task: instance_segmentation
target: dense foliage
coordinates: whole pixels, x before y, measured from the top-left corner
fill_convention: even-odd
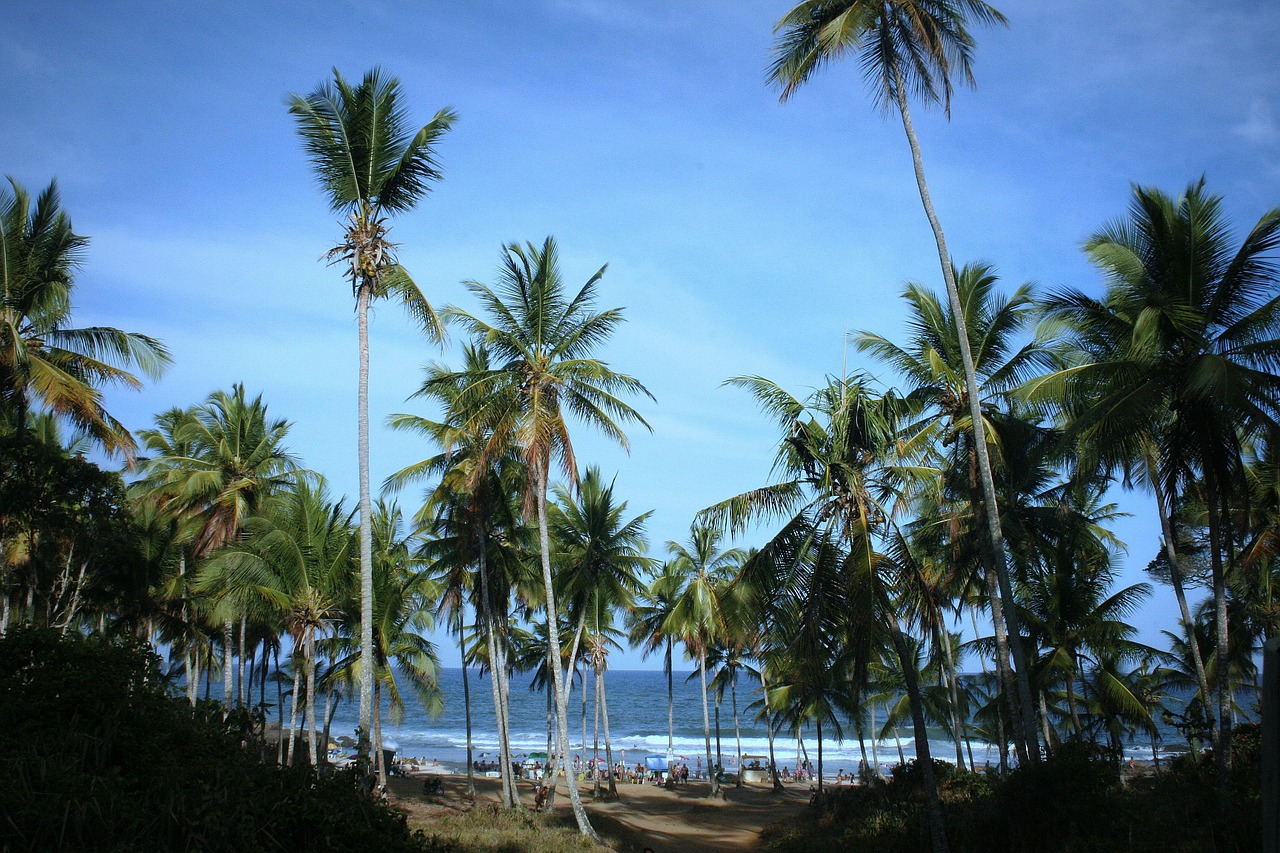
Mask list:
[[[283,768],[260,761],[248,713],[230,714],[224,721],[221,707],[210,703],[194,708],[169,696],[158,670],[158,659],[143,644],[19,629],[0,639],[0,762],[0,849],[7,851],[42,850],[175,850],[228,851],[359,850],[408,851],[422,849],[401,815],[361,793],[353,773],[318,777],[305,767]]]
[[[1003,779],[958,771],[940,762],[936,765],[951,850],[961,853],[1086,853],[1103,850],[1113,853],[1196,853],[1207,850],[1235,853],[1257,850],[1262,833],[1259,784],[1260,727],[1251,724],[1234,729],[1232,772],[1228,783],[1230,818],[1224,825],[1214,824],[1214,809],[1205,807],[1218,789],[1212,756],[1182,756],[1160,774],[1142,775],[1121,783],[1117,754],[1085,744],[1066,744],[1039,765],[1019,769]],[[782,853],[873,849],[882,853],[914,853],[929,844],[917,769],[914,761],[895,772],[892,783],[833,789],[811,808],[812,820],[792,821],[765,829],[765,849]]]

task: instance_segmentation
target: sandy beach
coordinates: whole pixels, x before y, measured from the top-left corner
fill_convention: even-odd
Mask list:
[[[638,853],[647,845],[659,853],[718,853],[756,849],[760,830],[767,824],[782,820],[804,808],[809,798],[808,786],[794,783],[776,795],[767,786],[725,787],[725,799],[707,799],[708,783],[693,781],[672,791],[657,786],[625,784],[618,787],[619,799],[592,801],[590,784],[581,786],[583,800],[594,826],[609,845],[617,850]],[[421,776],[392,778],[389,789],[394,804],[408,813],[412,827],[426,829],[434,817],[471,808],[464,776],[444,775],[441,795],[423,796]],[[499,779],[476,777],[477,803],[498,801],[500,790]],[[555,812],[572,822],[566,785],[562,779],[557,789]],[[535,789],[529,780],[519,781],[522,801],[532,809]]]

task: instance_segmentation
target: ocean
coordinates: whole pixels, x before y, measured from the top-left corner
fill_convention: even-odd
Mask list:
[[[605,677],[614,759],[633,764],[651,755],[666,756],[668,739],[666,676],[659,670],[609,670]],[[404,717],[397,722],[386,709],[384,688],[383,729],[384,747],[396,750],[398,757],[417,757],[455,770],[466,765],[466,733],[461,668],[444,668],[440,674],[445,707],[434,719],[428,716],[406,685]],[[706,763],[699,682],[695,674],[676,671],[674,685],[674,756],[696,773]],[[516,757],[545,752],[547,744],[547,705],[545,693],[530,689],[528,678],[514,675],[511,686],[511,747]],[[495,762],[498,747],[490,681],[470,670],[474,760]],[[755,719],[756,709],[748,707],[759,699],[758,683],[744,676],[738,684],[739,719],[745,764],[757,758],[763,766],[768,756],[767,729]],[[823,756],[824,776],[854,773],[862,756],[854,730],[845,724],[842,739],[824,723]],[[584,739],[581,688],[576,682],[570,698],[569,720],[572,751],[589,759],[595,752],[593,678],[587,678],[587,719]],[[779,768],[794,768],[806,757],[816,769],[818,745],[812,725],[803,732],[799,745],[793,733],[775,737],[775,755]],[[880,740],[875,745],[876,757],[886,772],[899,761],[899,748],[908,761],[917,755],[909,722],[899,729],[899,737]],[[727,690],[720,706],[720,751],[726,771],[737,767],[731,698]],[[330,738],[353,737],[358,717],[358,696],[350,695],[338,703],[331,727]],[[942,731],[930,729],[929,746],[934,757],[955,763],[955,745]],[[998,765],[998,748],[974,739],[970,744],[976,765]],[[1151,746],[1145,734],[1125,745],[1126,755],[1140,761],[1151,759]],[[1161,756],[1184,747],[1176,731],[1164,731]],[[712,760],[716,761],[714,698],[711,694]],[[599,755],[604,758],[603,723],[600,730]],[[323,711],[322,697],[317,697],[317,716]],[[867,756],[872,761],[872,744],[867,739]],[[267,702],[276,701],[269,687]],[[883,726],[883,711],[877,723]]]

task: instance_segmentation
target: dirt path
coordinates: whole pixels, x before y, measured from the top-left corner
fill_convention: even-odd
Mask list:
[[[707,784],[694,782],[674,790],[644,785],[620,785],[618,800],[592,802],[589,787],[584,786],[583,797],[594,826],[614,849],[627,853],[640,853],[647,845],[659,853],[721,853],[756,849],[761,828],[801,811],[809,801],[807,788],[796,785],[777,795],[765,787],[726,788],[724,800],[707,799]],[[393,779],[392,794],[401,806],[409,809],[415,817],[429,819],[431,814],[457,811],[465,808],[465,781],[459,777],[444,776],[444,794],[429,805],[421,798],[421,779]],[[497,802],[499,789],[497,780],[477,779],[478,798]],[[568,793],[562,780],[557,791],[555,812],[569,817]],[[532,785],[521,783],[522,799],[532,808]]]

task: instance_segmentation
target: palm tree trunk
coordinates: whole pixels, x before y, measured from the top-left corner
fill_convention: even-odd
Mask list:
[[[467,669],[464,640],[461,619],[459,615],[457,628],[462,661],[462,677],[464,700],[466,747],[467,785],[468,795],[474,798],[476,793],[474,778],[474,759],[473,732],[468,674]],[[503,800],[505,805],[508,797],[504,789]]]
[[[766,674],[766,665],[762,662],[759,672],[762,690],[762,701],[764,705],[764,712],[768,741],[770,767],[772,783],[772,791],[781,792],[783,788],[778,772],[775,751],[775,734],[773,720],[769,710],[768,699],[768,690]]]
[[[593,755],[593,797],[599,799],[601,786],[601,775],[599,767],[599,756],[600,712],[601,708],[600,695],[600,671],[594,671],[595,685]],[[585,745],[585,706],[586,702],[585,683],[584,675],[583,697],[584,713],[584,747]],[[612,767],[610,762],[610,771]]]
[[[234,638],[233,622],[229,619],[224,621],[223,628],[223,686],[224,718],[228,710],[232,707],[234,684],[233,654]]]
[[[1218,736],[1212,706],[1206,670],[1195,632],[1195,622],[1190,611],[1185,592],[1184,579],[1176,546],[1175,531],[1168,511],[1161,481],[1153,463],[1148,463],[1148,477],[1153,489],[1165,545],[1165,550],[1170,566],[1170,575],[1186,635],[1187,647],[1191,655],[1197,683],[1203,698],[1202,704],[1208,716],[1211,743],[1216,747]]]
[[[960,706],[954,652],[949,632],[943,630],[942,639],[945,645],[947,669],[946,677],[948,684],[951,703],[951,718],[957,758],[957,767],[961,770],[965,769],[962,739],[962,726],[960,718]]]
[[[292,766],[297,727],[297,718],[299,697],[301,692],[301,670],[296,661],[298,649],[295,649],[295,663],[293,677],[293,689],[290,704],[290,716],[288,742],[285,760],[285,766]]]
[[[371,526],[372,514],[369,478],[369,442],[368,387],[369,366],[368,311],[374,282],[363,278],[357,290],[357,314],[359,361],[358,396],[359,533],[360,585],[360,691],[358,753],[367,761],[370,757],[374,684],[372,534]]]
[[[483,530],[479,536],[479,558],[478,571],[481,585],[480,620],[484,628],[489,655],[491,681],[499,746],[500,764],[502,776],[502,800],[505,807],[515,809],[520,803],[512,769],[504,686],[506,672],[505,659],[505,646],[499,634],[499,621],[493,610],[493,599],[491,593],[487,555],[487,535]],[[469,751],[467,760],[469,791],[474,792],[472,756]],[[502,614],[502,625],[506,625],[506,615]],[[465,675],[465,653],[463,665]]]
[[[743,785],[742,747],[736,695],[736,673],[731,679],[730,683],[731,691],[731,700],[735,734],[737,757],[737,770],[736,787],[741,788]]]
[[[1229,793],[1229,772],[1231,764],[1230,671],[1227,600],[1225,585],[1225,568],[1223,558],[1224,536],[1224,520],[1230,525],[1230,512],[1218,487],[1216,475],[1210,472],[1205,478],[1206,483],[1211,571],[1215,617],[1215,655],[1217,663],[1215,670],[1215,698],[1217,707],[1218,739],[1214,753],[1222,818],[1226,817]]]
[[[618,794],[616,783],[616,777],[612,755],[607,698],[605,686],[605,677],[603,669],[597,678],[597,689],[599,693],[603,719],[606,760],[610,769],[609,780],[609,797],[617,800]]]
[[[558,631],[558,618],[553,577],[550,562],[550,552],[546,505],[548,464],[549,460],[544,458],[537,461],[534,466],[535,470],[537,494],[536,506],[538,518],[540,551],[548,622],[548,634],[555,691],[556,722],[559,740],[558,749],[568,782],[567,787],[576,823],[581,833],[597,841],[599,837],[590,822],[581,801],[569,759],[568,696],[564,683],[565,675],[561,669],[561,652]]]
[[[820,795],[824,789],[824,755],[822,731],[822,723],[821,714],[815,718],[817,743],[817,790]]]
[[[985,513],[1001,597],[1005,605],[1004,613],[1016,670],[1017,687],[1023,713],[1023,734],[1030,760],[1039,761],[1039,749],[1034,724],[1034,714],[1029,677],[1029,663],[1021,641],[1020,626],[1007,564],[1005,547],[981,407],[981,400],[965,317],[965,307],[961,302],[942,227],[933,207],[925,177],[921,152],[914,129],[907,99],[907,91],[900,69],[895,65],[894,69],[898,107],[911,150],[914,170],[921,201],[934,235],[948,297],[955,320],[961,353],[977,458],[984,499],[989,511]]]
[[[917,762],[926,799],[926,807],[931,842],[934,853],[945,853],[949,850],[931,754],[914,656],[910,651],[896,619],[891,616],[887,620],[891,638],[900,661],[905,682],[913,721]]]
[[[874,700],[871,704],[871,735],[872,733],[871,747],[874,777],[879,778],[881,774],[880,767],[880,762],[878,756],[878,743],[880,736],[876,723],[877,706]]]
[[[674,701],[673,680],[673,639],[669,636],[667,640],[667,646],[665,660],[665,666],[668,690],[668,742],[667,757],[669,761],[674,757],[673,740]]]
[[[313,770],[319,767],[319,760],[315,711],[315,653],[314,626],[308,625],[305,631],[304,647],[306,675],[306,715],[308,731],[310,765]]]
[[[709,778],[711,783],[709,797],[716,797],[720,794],[718,775],[712,761],[708,694],[706,677],[705,652],[699,652],[699,668],[701,689],[704,730],[705,751]]]
[[[241,707],[245,706],[247,698],[251,700],[251,691],[246,698],[245,676],[247,619],[243,614],[240,620],[238,642],[237,681],[237,704]]]
[[[375,680],[374,689],[374,701],[372,709],[373,729],[373,746],[376,758],[377,783],[384,790],[387,784],[387,776],[386,757],[383,742],[381,726],[381,710],[380,706],[381,694],[381,683]]]

